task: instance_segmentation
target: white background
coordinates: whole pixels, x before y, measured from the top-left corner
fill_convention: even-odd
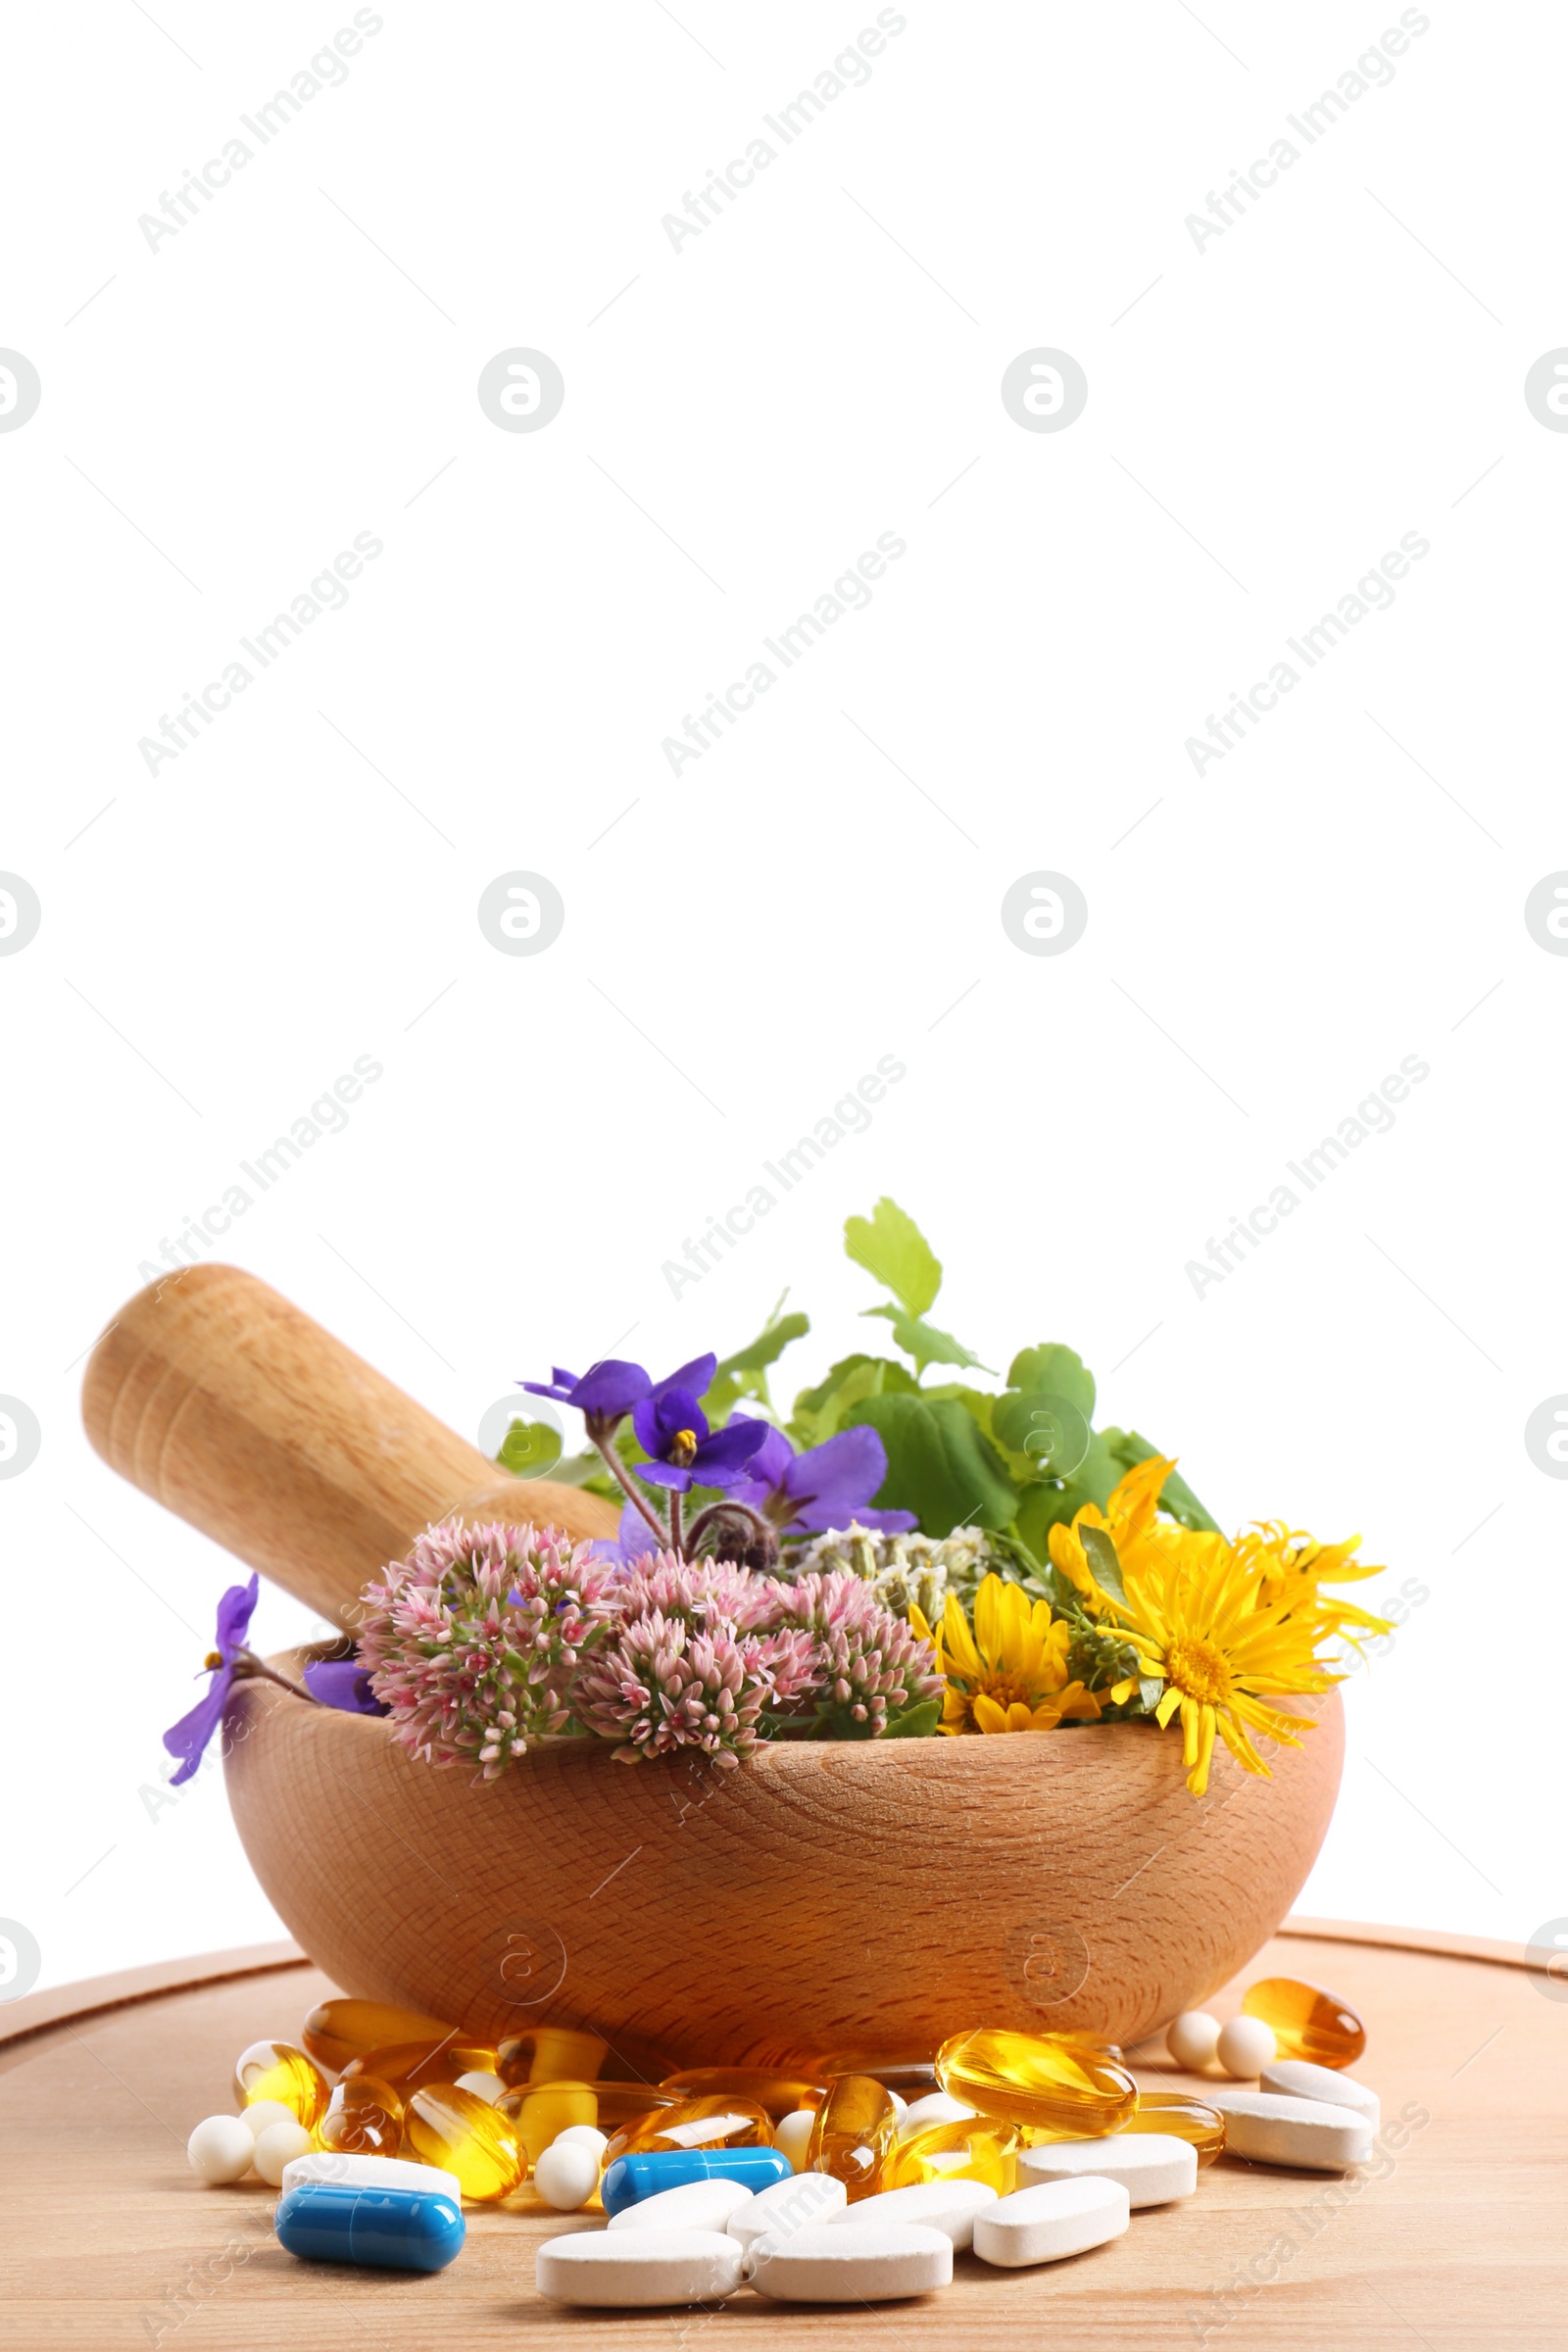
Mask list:
[[[1272,1515],[1364,1547],[1431,1595],[1348,1697],[1351,1752],[1335,1826],[1299,1908],[1521,1938],[1565,1910],[1555,1726],[1567,1493],[1526,1457],[1526,1415],[1568,1385],[1559,1202],[1565,962],[1526,934],[1526,892],[1565,863],[1559,713],[1565,440],[1526,410],[1526,369],[1568,337],[1559,238],[1563,21],[1544,7],[1433,8],[1396,70],[1308,149],[1284,123],[1353,66],[1399,11],[1139,0],[1115,10],[910,4],[873,69],[678,253],[660,223],[875,20],[874,8],[615,0],[590,10],[388,5],[350,67],[156,252],[137,225],[352,18],[320,0],[256,11],[103,0],[12,22],[0,167],[11,232],[0,332],[42,375],[38,414],[0,442],[9,669],[0,861],[38,891],[43,926],[0,970],[8,1126],[0,1389],[38,1414],[42,1450],[0,1494],[8,1607],[3,1912],[38,1936],[46,1982],[275,1934],[212,1774],[160,1802],[161,1732],[187,1704],[230,1560],[108,1472],[79,1434],[80,1360],[146,1262],[362,1054],[385,1075],[221,1243],[466,1434],[514,1380],[619,1348],[657,1368],[749,1337],[785,1284],[815,1324],[778,1383],[785,1396],[865,1337],[872,1285],[840,1255],[842,1219],[889,1192],[918,1218],[950,1269],[936,1316],[1000,1371],[1022,1344],[1064,1339],[1101,1374],[1102,1412],[1170,1448],[1223,1523]],[[661,1267],[885,1054],[908,1077],[722,1264],[675,1300]],[[908,552],[719,745],[673,775],[661,744],[886,531]],[[1409,532],[1431,552],[1241,746],[1198,775],[1183,745]],[[136,747],[363,531],[385,552],[196,743],[151,775]],[[1239,1270],[1199,1298],[1184,1268],[1410,1054],[1431,1076]],[[1002,931],[1003,892],[1036,868],[1073,876],[1091,916],[1069,955],[1025,956]],[[482,888],[518,867],[554,880],[567,920],[547,954],[500,956],[475,921]],[[477,404],[480,368],[513,345],[551,355],[567,397],[544,431],[501,432]],[[1067,431],[1023,431],[1001,404],[1003,368],[1037,345],[1079,360],[1090,401]],[[1200,252],[1184,220],[1284,134],[1301,159]],[[268,1589],[255,1627],[263,1649],[304,1634],[309,1613]]]

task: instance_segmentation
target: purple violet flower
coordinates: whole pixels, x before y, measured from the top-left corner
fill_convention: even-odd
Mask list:
[[[673,1384],[678,1376],[674,1376],[633,1410],[633,1427],[648,1459],[636,1467],[640,1478],[683,1494],[697,1484],[719,1489],[732,1489],[746,1473],[746,1467],[768,1432],[766,1423],[739,1418],[712,1432],[693,1387]]]
[[[217,1647],[203,1663],[213,1676],[204,1698],[163,1736],[167,1751],[182,1759],[180,1769],[172,1776],[169,1786],[180,1787],[194,1776],[209,1741],[220,1723],[259,1595],[259,1575],[254,1573],[248,1585],[228,1588],[219,1601],[216,1630]]]
[[[612,1436],[622,1417],[649,1399],[657,1399],[677,1387],[703,1394],[710,1384],[716,1368],[716,1355],[710,1352],[681,1367],[656,1385],[642,1366],[618,1359],[605,1359],[594,1364],[582,1378],[555,1365],[551,1384],[520,1382],[523,1391],[571,1405],[582,1411],[590,1439],[597,1444],[602,1436]]]
[[[662,1543],[651,1528],[647,1519],[635,1503],[627,1501],[622,1510],[616,1539],[594,1539],[589,1547],[591,1556],[618,1571],[628,1572],[662,1548]]]
[[[734,1489],[735,1498],[751,1505],[780,1529],[820,1533],[857,1524],[882,1534],[907,1532],[918,1524],[913,1514],[900,1510],[872,1510],[865,1506],[887,1478],[887,1461],[884,1444],[876,1431],[866,1425],[846,1429],[810,1450],[796,1453],[784,1434],[767,1424],[756,1423],[765,1433],[748,1466],[746,1481]]]
[[[312,1696],[320,1703],[338,1710],[379,1716],[390,1711],[374,1694],[368,1672],[357,1658],[319,1661],[305,1665],[303,1680]]]

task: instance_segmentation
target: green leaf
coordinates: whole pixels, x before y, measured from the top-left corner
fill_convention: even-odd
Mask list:
[[[934,1300],[941,1286],[942,1268],[914,1223],[889,1197],[877,1201],[871,1220],[851,1216],[845,1225],[846,1253],[890,1290],[911,1316],[921,1316]]]
[[[890,1716],[883,1738],[887,1739],[927,1737],[939,1731],[942,1709],[941,1698],[933,1697],[912,1707],[907,1707]]]
[[[715,1380],[736,1372],[760,1370],[776,1361],[785,1348],[810,1330],[809,1317],[802,1311],[779,1317],[775,1311],[775,1316],[769,1320],[759,1337],[742,1349],[720,1362],[715,1369]]]
[[[1158,1506],[1183,1526],[1194,1532],[1219,1532],[1217,1523],[1177,1471],[1166,1478]],[[1118,1476],[1162,1451],[1137,1433],[1109,1427],[1102,1434],[1118,1467]]]
[[[1097,1385],[1075,1350],[1060,1344],[1043,1344],[1019,1352],[1008,1371],[1007,1389],[1060,1396],[1077,1407],[1087,1421],[1093,1421]]]
[[[598,1451],[587,1451],[563,1457],[552,1466],[550,1474],[553,1483],[566,1485],[613,1498],[619,1497],[620,1491]]]
[[[884,1304],[861,1310],[864,1315],[886,1318],[892,1326],[896,1343],[916,1360],[917,1371],[922,1371],[929,1362],[940,1362],[989,1370],[961,1343],[894,1305]]]
[[[560,1432],[549,1424],[529,1421],[519,1416],[513,1419],[495,1460],[514,1475],[525,1479],[542,1477],[562,1458],[563,1443]]]
[[[981,1391],[955,1382],[934,1384],[921,1389],[919,1393],[931,1401],[936,1402],[952,1399],[961,1403],[987,1438],[995,1442],[992,1422],[993,1410],[999,1398],[991,1392]]]
[[[803,1451],[820,1444],[837,1432],[849,1407],[873,1395],[897,1392],[915,1393],[917,1383],[906,1367],[894,1360],[857,1353],[837,1362],[817,1388],[801,1392],[796,1397],[787,1430]]]
[[[1112,1456],[1102,1432],[1093,1434],[1085,1460],[1065,1483],[1042,1482],[1029,1487],[1023,1494],[1017,1516],[1017,1534],[1035,1554],[1043,1559],[1048,1553],[1048,1529],[1054,1524],[1070,1522],[1076,1513],[1091,1501],[1102,1510],[1121,1473],[1121,1467]]]
[[[765,1368],[774,1362],[787,1347],[809,1330],[809,1318],[801,1312],[781,1316],[784,1293],[756,1340],[717,1365],[713,1379],[701,1402],[712,1426],[722,1426],[742,1397],[754,1398],[770,1412],[772,1408]]]
[[[1046,1477],[1061,1480],[1072,1475],[1086,1458],[1092,1442],[1088,1420],[1075,1403],[1058,1392],[1030,1391],[1010,1392],[996,1400],[992,1431],[995,1441],[1008,1449],[1009,1466],[1024,1479]]]
[[[1090,1570],[1100,1587],[1115,1600],[1126,1606],[1126,1595],[1119,1558],[1110,1536],[1103,1530],[1085,1524],[1078,1529],[1079,1540],[1084,1549]]]
[[[1147,1712],[1152,1713],[1157,1706],[1165,1689],[1163,1678],[1157,1677],[1141,1677],[1139,1683],[1140,1702]]]
[[[960,1524],[1003,1529],[1014,1519],[1018,1498],[1000,1457],[961,1403],[955,1399],[931,1399],[919,1394],[885,1393],[866,1397],[844,1413],[842,1426],[869,1425],[881,1436],[888,1457],[888,1476],[873,1501],[877,1507],[911,1510],[922,1533],[941,1540]]]
[[[1042,1476],[1041,1463],[1030,1454],[1013,1449],[998,1436],[995,1418],[997,1408],[1008,1399],[992,1392],[978,1390],[956,1383],[942,1382],[921,1388],[919,1393],[933,1401],[953,1399],[961,1403],[996,1449],[1015,1487],[1021,1491]],[[1023,1560],[1038,1573],[1038,1566],[1021,1546]]]

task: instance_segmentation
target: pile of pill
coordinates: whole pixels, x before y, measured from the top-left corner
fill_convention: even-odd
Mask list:
[[[258,2041],[235,2062],[236,2114],[207,2117],[189,2135],[189,2163],[208,2183],[233,2183],[252,2170],[283,2192],[274,2218],[278,2242],[297,2257],[409,2271],[441,2270],[465,2245],[464,2202],[498,2203],[529,2181],[546,2206],[604,2218],[538,2246],[534,2281],[542,2294],[570,2305],[632,2308],[713,2301],[743,2288],[779,2302],[878,2301],[919,2294],[950,2282],[956,2250],[1008,2270],[1051,2263],[1106,2244],[1127,2230],[1131,2213],[1194,2194],[1199,2173],[1225,2151],[1253,2162],[1341,2172],[1371,2157],[1379,2100],[1344,2071],[1366,2046],[1360,2020],[1337,1996],[1291,1979],[1254,1984],[1228,2024],[1189,2011],[1170,2025],[1166,2044],[1179,2066],[1200,2073],[1213,2065],[1257,2090],[1143,2091],[1115,2046],[1086,2034],[979,2030],[949,2037],[931,2058],[884,2064],[844,2052],[791,2070],[710,2066],[670,2072],[659,2082],[601,2076],[608,2045],[589,2033],[546,2027],[492,2047],[437,2020],[362,1999],[329,1999],[312,2012],[296,2043]]]

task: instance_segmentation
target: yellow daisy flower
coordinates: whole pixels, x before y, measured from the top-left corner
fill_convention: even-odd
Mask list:
[[[993,1574],[986,1576],[975,1596],[973,1634],[957,1595],[949,1593],[941,1626],[933,1631],[916,1607],[910,1609],[910,1624],[919,1637],[932,1642],[946,1683],[942,1731],[950,1735],[1052,1730],[1066,1718],[1098,1720],[1102,1702],[1077,1680],[1069,1680],[1065,1659],[1071,1632],[1043,1599],[1032,1602],[1023,1589]]]
[[[1268,1696],[1326,1691],[1341,1678],[1320,1667],[1313,1653],[1322,1629],[1313,1611],[1292,1610],[1292,1596],[1266,1598],[1258,1550],[1230,1544],[1222,1536],[1160,1525],[1152,1541],[1154,1559],[1123,1564],[1127,1605],[1117,1613],[1145,1676],[1162,1678],[1166,1688],[1153,1713],[1162,1729],[1180,1714],[1189,1789],[1197,1796],[1205,1792],[1216,1735],[1248,1771],[1270,1777],[1248,1732],[1296,1746],[1310,1722],[1266,1704]]]
[[[1259,1523],[1238,1540],[1238,1551],[1256,1556],[1260,1568],[1264,1600],[1284,1600],[1294,1614],[1313,1614],[1322,1636],[1343,1635],[1353,1642],[1357,1635],[1391,1632],[1392,1623],[1319,1589],[1323,1584],[1361,1581],[1384,1572],[1382,1565],[1355,1560],[1360,1541],[1358,1535],[1335,1545],[1320,1544],[1303,1531],[1290,1531],[1284,1522]]]
[[[1125,1474],[1110,1494],[1104,1513],[1091,1503],[1075,1515],[1070,1526],[1058,1523],[1049,1528],[1048,1543],[1052,1563],[1079,1590],[1093,1614],[1114,1619],[1118,1612],[1112,1596],[1103,1592],[1093,1575],[1077,1529],[1085,1525],[1107,1532],[1125,1568],[1152,1559],[1150,1537],[1159,1524],[1155,1516],[1161,1490],[1176,1461],[1153,1455]]]

